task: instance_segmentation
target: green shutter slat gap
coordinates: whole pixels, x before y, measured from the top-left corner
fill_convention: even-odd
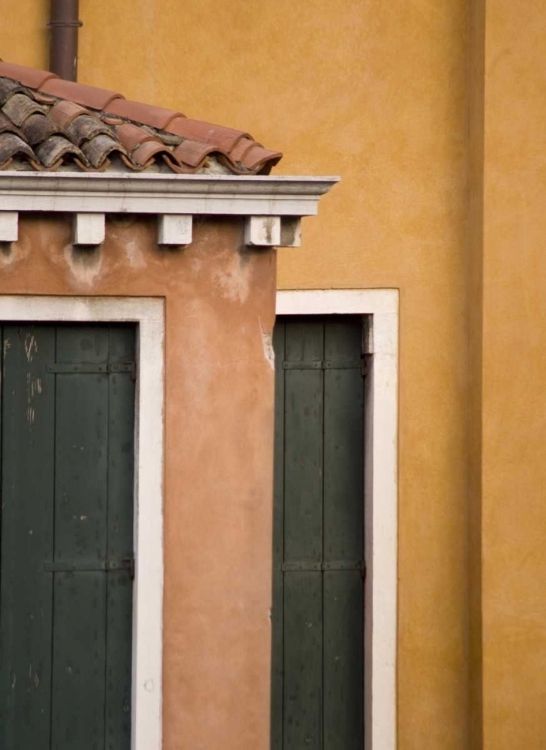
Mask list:
[[[363,381],[361,368],[353,365],[361,360],[362,319],[356,316],[279,318],[274,335],[276,361],[285,365],[276,369],[273,613],[271,750],[363,750],[364,725],[363,625],[364,613],[362,562],[364,553],[363,450]]]
[[[132,555],[134,387],[131,372],[84,372],[92,366],[134,359],[134,327],[54,325],[5,326],[2,395],[2,550],[0,574],[0,678],[1,700],[0,747],[12,750],[29,747],[35,750],[130,750],[130,713],[132,586],[127,570],[106,570],[105,561]],[[56,562],[74,565],[74,571],[54,570]],[[83,365],[81,373],[69,371],[71,365]]]

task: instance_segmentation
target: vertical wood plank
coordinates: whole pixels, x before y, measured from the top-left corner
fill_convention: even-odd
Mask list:
[[[324,562],[358,563],[363,560],[364,543],[363,460],[364,456],[363,429],[363,379],[360,369],[346,368],[325,370],[324,443]],[[363,580],[358,569],[324,572],[324,750],[361,750],[363,742],[363,605]],[[325,359],[333,363],[356,362],[360,359],[362,328],[360,319],[343,318],[326,321],[325,330]]]
[[[286,369],[285,374],[285,478],[285,514],[284,549],[285,561],[320,561],[322,554],[322,482],[323,440],[322,436],[323,422],[323,374],[321,369]],[[295,323],[287,327],[285,342],[285,360],[293,365],[322,360],[324,349],[324,331],[322,322],[314,321],[306,324]]]
[[[363,750],[364,727],[363,666],[364,661],[363,642],[364,617],[363,584],[360,571],[324,571],[324,750]]]
[[[103,572],[55,572],[54,590],[53,686],[52,705],[52,747],[57,750],[101,750],[104,746],[105,640],[105,576]]]
[[[107,536],[108,558],[116,560],[133,557],[134,432],[135,387],[130,373],[112,373],[109,377],[108,495]],[[131,736],[131,678],[132,656],[132,611],[133,583],[127,571],[110,571],[107,576],[106,688],[105,745],[106,750],[130,750]],[[109,331],[109,363],[129,362],[135,359],[135,327],[110,326]]]
[[[329,369],[325,371],[324,444],[324,561],[359,561],[363,559],[363,527],[364,523],[363,476],[364,445],[363,438],[363,379],[360,369]],[[333,362],[356,361],[360,360],[361,334],[361,321],[346,320],[325,323],[325,358]]]
[[[285,361],[294,367],[285,370],[284,501],[284,562],[309,563],[320,562],[322,554],[323,373],[321,369],[309,369],[309,363],[322,361],[324,354],[324,328],[321,319],[287,324],[285,335]],[[321,750],[322,742],[322,576],[320,572],[284,572],[284,717],[283,724],[284,750],[303,748]]]
[[[54,378],[46,372],[46,366],[54,361],[55,341],[54,328],[50,326],[8,326],[4,328],[2,355],[2,514],[0,620],[0,748],[49,748],[50,728],[51,649],[52,629],[52,600],[51,573],[44,572],[44,561],[51,556],[54,473]]]
[[[285,598],[284,633],[284,750],[322,750],[322,576],[320,572],[294,572],[285,574],[284,594]]]
[[[275,430],[274,453],[274,494],[273,517],[273,581],[272,604],[272,641],[271,726],[271,750],[282,750],[283,744],[283,580],[282,564],[284,559],[284,387],[284,376],[283,363],[285,352],[285,325],[278,321],[274,328],[273,341],[275,356]]]
[[[56,388],[56,420],[55,561],[96,564],[105,562],[107,550],[108,412],[108,376],[100,374],[58,374]],[[106,574],[102,572],[55,573],[52,726],[52,746],[57,750],[94,750],[104,745],[106,604]],[[106,361],[108,349],[108,333],[103,327],[90,328],[60,325],[57,332],[57,348],[58,362],[73,363]]]

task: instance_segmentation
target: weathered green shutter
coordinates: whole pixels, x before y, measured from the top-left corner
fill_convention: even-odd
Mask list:
[[[363,432],[362,321],[357,316],[328,318],[279,318],[275,329],[276,381],[272,701],[272,750],[363,750],[363,629],[364,625],[363,576]]]
[[[2,491],[0,589],[0,747],[6,750],[126,750],[130,749],[132,614],[134,373],[134,328],[118,326],[42,325],[10,325],[3,328],[1,485]]]

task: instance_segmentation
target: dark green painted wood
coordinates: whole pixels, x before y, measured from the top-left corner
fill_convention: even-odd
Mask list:
[[[35,750],[130,750],[132,615],[132,581],[127,570],[111,570],[111,563],[133,555],[133,482],[134,384],[131,371],[116,372],[109,364],[135,361],[134,329],[117,326],[71,326],[14,327],[18,345],[6,348],[2,401],[3,430],[2,481],[3,498],[0,621],[0,712],[6,706],[0,725],[0,747],[12,750],[29,747]],[[56,364],[108,364],[106,373],[72,373],[59,367],[56,375],[48,371]],[[32,640],[38,633],[43,665],[29,670]],[[51,571],[73,564],[75,572]],[[32,607],[39,608],[40,628],[35,627],[36,614]],[[6,435],[12,443],[7,449]]]
[[[134,428],[135,386],[130,373],[114,373],[109,376],[109,426],[107,546],[109,559],[122,559],[132,555],[133,547]],[[105,746],[107,750],[122,750],[130,747],[131,723],[132,585],[132,581],[125,571],[109,573],[107,577],[107,621],[106,644],[107,652]],[[119,326],[109,328],[109,362],[133,361],[135,356],[134,330]]]
[[[363,434],[363,380],[361,371],[357,369],[331,369],[324,372],[324,560],[361,561],[363,554],[363,459],[364,455]],[[359,319],[340,322],[325,322],[325,357],[333,360],[356,359],[360,351],[362,325]]]
[[[107,558],[108,443],[108,376],[93,374],[56,374],[56,476],[54,561],[104,562]],[[57,750],[90,750],[101,747],[104,735],[105,671],[106,572],[77,572],[72,574],[54,573],[54,628],[53,660],[52,745]],[[108,352],[108,330],[100,327],[94,331],[71,326],[57,330],[57,356],[62,362],[106,361]]]
[[[54,598],[52,716],[52,747],[56,750],[102,750],[104,733],[105,682],[105,648],[104,627],[106,615],[106,574],[99,572],[60,573],[55,573]]]
[[[72,325],[58,326],[57,333],[56,363],[82,364],[87,363],[108,363],[108,353],[109,339],[107,326],[91,325],[83,325]]]
[[[323,575],[324,617],[324,746],[325,750],[363,750],[364,725],[363,672],[364,651],[363,583],[360,571],[325,571]]]
[[[284,592],[284,697],[283,746],[284,750],[299,750],[303,748],[311,750],[321,750],[322,744],[322,574],[310,572],[285,573]]]
[[[275,498],[274,527],[272,710],[271,747],[275,750],[314,748],[318,750],[356,750],[363,747],[363,623],[363,578],[358,566],[363,558],[364,521],[363,514],[363,378],[360,366],[362,321],[359,317],[335,316],[328,318],[282,318],[277,322],[274,339],[276,358]]]
[[[46,364],[54,359],[54,329],[28,326],[21,327],[9,325],[4,328],[2,402],[2,538],[0,612],[0,747],[10,750],[22,748],[49,748],[50,729],[51,641],[51,613],[52,607],[51,574],[44,573],[42,561],[51,555],[52,537],[54,414],[54,378],[46,373]]]
[[[300,370],[285,370],[284,461],[284,561],[320,561],[322,554],[322,469],[323,371],[310,369]],[[324,348],[323,325],[317,321],[312,323],[287,325],[285,332],[285,359],[290,362],[322,360]]]

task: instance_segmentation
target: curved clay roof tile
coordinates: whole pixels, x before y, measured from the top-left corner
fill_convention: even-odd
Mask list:
[[[45,114],[39,113],[34,113],[24,121],[21,127],[27,141],[33,146],[41,143],[55,133],[61,134],[60,129]]]
[[[138,146],[131,154],[131,160],[140,167],[142,167],[147,164],[158,155],[165,156],[179,167],[179,161],[169,149],[158,140],[153,140],[151,141],[147,141]]]
[[[86,161],[80,149],[63,136],[57,135],[53,135],[37,147],[35,151],[39,161],[46,169],[55,169],[67,156],[76,157],[84,161]]]
[[[58,78],[57,75],[49,71],[45,71],[21,65],[0,61],[0,76],[11,79],[31,88],[39,89],[49,80]]]
[[[68,99],[79,104],[99,110],[103,110],[115,99],[123,99],[121,94],[111,91],[57,78],[48,80],[41,88],[40,90],[59,98]]]
[[[65,132],[72,142],[81,147],[82,143],[102,134],[112,137],[112,132],[110,128],[102,123],[99,119],[89,114],[82,114],[77,117],[66,127]]]
[[[59,125],[64,128],[68,127],[73,121],[77,117],[81,115],[87,115],[95,117],[91,112],[82,106],[71,101],[61,100],[56,102],[49,112],[50,117]]]
[[[214,146],[196,141],[193,141],[188,139],[174,149],[174,153],[179,160],[192,167],[195,169],[199,168],[205,161],[208,155],[219,150]]]
[[[126,151],[116,139],[110,135],[100,134],[82,145],[82,150],[85,155],[92,166],[96,169],[102,168],[110,155],[114,152],[121,154],[126,155]]]
[[[117,99],[107,106],[103,107],[108,113],[112,113],[122,117],[148,125],[160,130],[165,129],[171,122],[177,118],[185,118],[181,113],[167,109],[150,105],[122,99]]]
[[[8,100],[12,96],[17,93],[27,93],[24,87],[17,82],[13,80],[5,78],[0,78],[0,106],[3,106]]]
[[[3,106],[3,111],[15,125],[21,127],[25,120],[33,114],[37,113],[45,115],[46,111],[42,106],[25,94],[17,93],[9,98],[7,102]]]
[[[206,169],[215,169],[215,160],[233,173],[243,175],[268,173],[281,157],[281,153],[263,148],[245,131],[187,118],[178,111],[127,100],[120,93],[61,79],[45,71],[0,62],[0,155],[0,168],[5,168],[15,160],[17,168],[47,169],[53,170],[61,167],[66,160],[73,161],[83,170],[125,169],[109,159],[109,154],[118,153],[127,168],[137,171],[167,167],[176,173],[193,173]]]
[[[30,146],[18,136],[12,133],[4,133],[0,141],[0,166],[10,162],[14,156],[22,156],[26,157],[30,160],[33,160],[35,156]]]

